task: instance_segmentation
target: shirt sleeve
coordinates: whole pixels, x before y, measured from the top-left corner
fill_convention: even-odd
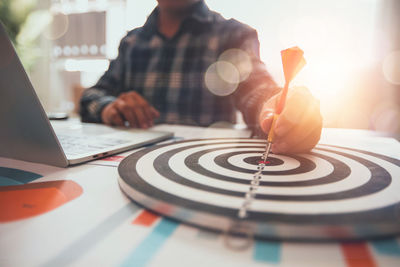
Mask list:
[[[258,121],[259,114],[263,104],[271,97],[279,92],[280,89],[269,74],[264,63],[260,60],[259,51],[259,42],[257,32],[253,29],[247,29],[232,43],[236,43],[236,47],[244,51],[249,57],[252,68],[250,73],[247,78],[239,84],[233,96],[236,108],[240,110],[243,116],[244,121],[253,132],[261,133]]]
[[[108,69],[94,86],[85,90],[82,95],[80,102],[80,110],[81,120],[84,122],[101,122],[101,113],[105,106],[114,101],[120,93],[122,93],[124,89],[125,61],[128,42],[127,41],[127,36],[121,41],[117,58],[111,61]]]

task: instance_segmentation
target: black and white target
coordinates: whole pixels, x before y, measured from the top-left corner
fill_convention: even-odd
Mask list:
[[[249,208],[247,218],[239,219],[238,213],[265,148],[265,140],[237,138],[233,139],[210,139],[188,140],[147,148],[134,153],[122,161],[119,167],[121,189],[133,200],[154,211],[187,223],[220,230],[226,230],[234,224],[244,225],[254,235],[263,237],[289,239],[342,239],[365,238],[392,235],[400,232],[400,160],[366,151],[326,145],[319,145],[308,154],[280,155],[271,154],[262,173],[262,178],[254,200]]]

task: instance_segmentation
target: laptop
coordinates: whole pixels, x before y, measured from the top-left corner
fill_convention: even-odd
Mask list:
[[[115,128],[99,124],[81,123],[56,123],[52,126],[18,57],[1,21],[0,23],[0,157],[5,157],[63,167],[84,162],[146,145],[167,139],[174,135],[169,132],[154,131],[148,130]]]

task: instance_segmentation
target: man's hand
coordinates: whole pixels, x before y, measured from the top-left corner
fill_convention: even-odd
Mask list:
[[[320,111],[319,101],[313,97],[307,88],[302,87],[298,87],[289,90],[285,106],[278,118],[274,127],[275,138],[272,147],[272,152],[277,153],[288,153],[305,152],[311,150],[319,141],[322,128],[322,118]],[[262,107],[259,119],[260,126],[265,133],[268,133],[273,119],[273,114],[276,104],[279,100],[281,94],[278,94],[269,99]]]
[[[153,107],[142,97],[138,93],[134,92],[122,93],[114,102],[109,104],[103,109],[101,114],[101,118],[104,123],[108,125],[119,126],[125,126],[125,122],[128,122],[130,127],[137,128],[143,128],[145,129],[151,127],[155,118],[159,117],[159,112]]]

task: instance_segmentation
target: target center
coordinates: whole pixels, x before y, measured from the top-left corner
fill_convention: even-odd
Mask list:
[[[284,164],[284,161],[280,159],[273,157],[270,156],[266,161],[263,161],[259,158],[261,157],[257,157],[253,156],[255,157],[248,157],[243,160],[246,162],[246,163],[251,164],[256,166],[262,163],[263,163],[267,166],[276,166]]]

